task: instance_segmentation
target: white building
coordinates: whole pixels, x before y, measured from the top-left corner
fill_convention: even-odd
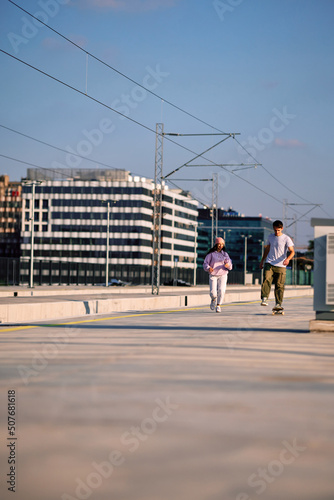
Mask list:
[[[152,180],[135,176],[124,170],[64,170],[56,174],[42,171],[38,169],[28,169],[28,176],[22,190],[22,218],[21,251],[23,260],[29,260],[31,247],[32,181],[42,181],[35,185],[34,210],[34,260],[39,261],[58,261],[72,263],[104,264],[106,260],[107,216],[107,202],[110,201],[109,240],[109,261],[111,272],[114,265],[152,266],[152,241],[153,195],[154,184]],[[163,200],[163,212],[161,254],[161,266],[172,268],[174,261],[178,260],[178,267],[193,269],[195,256],[194,247],[197,216],[197,202],[190,195],[179,190],[172,190],[165,186]],[[59,173],[67,180],[59,180]]]

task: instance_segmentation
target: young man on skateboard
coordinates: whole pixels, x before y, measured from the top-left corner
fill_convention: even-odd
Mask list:
[[[283,234],[283,224],[280,220],[276,220],[273,224],[274,234],[270,234],[267,240],[263,255],[260,264],[260,269],[264,268],[264,276],[261,291],[261,306],[268,306],[268,298],[270,293],[272,282],[274,282],[275,287],[275,291],[274,291],[276,304],[274,310],[283,310],[282,304],[284,292],[284,288],[286,276],[286,267],[289,263],[295,254],[293,242],[289,236]]]

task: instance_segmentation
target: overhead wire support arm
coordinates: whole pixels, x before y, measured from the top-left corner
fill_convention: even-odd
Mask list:
[[[166,179],[174,173],[178,171],[182,168],[186,166],[189,166],[189,163],[201,157],[209,151],[213,149],[225,141],[229,138],[233,136],[233,134],[228,134],[227,137],[226,137],[220,141],[196,156],[190,160],[179,167],[175,169],[171,172],[162,178]]]
[[[215,163],[214,166],[224,167],[225,166],[233,166],[231,167],[240,166],[262,166],[261,164],[255,163],[249,163],[231,164],[219,164]],[[194,164],[192,165],[188,165],[192,167],[197,167],[208,166],[208,164]]]
[[[230,172],[234,173],[236,171],[244,170],[252,168],[257,168],[257,166],[263,166],[260,164],[242,164],[244,163],[238,164],[221,164],[213,163],[215,164],[210,163],[212,164],[198,164],[186,165],[186,167],[197,167],[212,166],[216,166],[221,168],[230,167],[242,167],[240,168],[233,169],[228,172]]]
[[[213,181],[212,177],[211,179],[196,179],[182,178],[184,179],[181,178],[177,179],[173,179],[171,180],[179,181]],[[171,179],[169,179],[170,182]]]
[[[223,135],[228,136],[240,135],[240,133],[200,133],[196,134],[196,133],[189,134],[171,133],[164,133],[164,135],[173,136],[183,137],[186,136],[219,136]]]
[[[301,220],[301,218],[306,216],[307,215],[312,211],[318,206],[321,206],[317,204],[313,204],[313,206],[305,213],[301,215],[300,216],[300,217],[295,219],[294,222],[290,223],[287,227],[288,228],[295,224],[296,222]]]

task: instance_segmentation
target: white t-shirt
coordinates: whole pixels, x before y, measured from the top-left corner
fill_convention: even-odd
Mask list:
[[[270,249],[268,255],[266,259],[266,263],[268,263],[274,266],[280,267],[284,267],[283,262],[287,257],[287,252],[289,247],[294,246],[294,244],[290,237],[285,234],[281,234],[279,237],[274,234],[270,234],[267,240],[266,245],[270,245]]]

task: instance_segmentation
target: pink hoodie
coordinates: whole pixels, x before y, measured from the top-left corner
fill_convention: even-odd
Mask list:
[[[205,258],[203,265],[204,270],[208,273],[211,266],[213,268],[212,276],[221,276],[229,273],[227,272],[233,268],[228,269],[224,265],[229,263],[232,266],[232,262],[227,252],[221,251],[222,252],[215,251],[208,254]]]

